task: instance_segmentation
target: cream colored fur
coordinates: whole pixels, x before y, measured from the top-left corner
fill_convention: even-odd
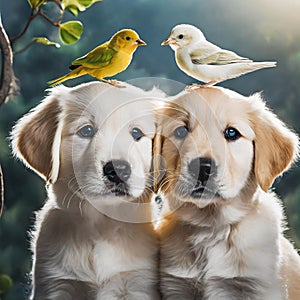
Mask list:
[[[196,299],[213,300],[236,299],[267,300],[300,299],[300,258],[296,251],[288,240],[284,238],[284,218],[281,201],[269,190],[275,178],[288,169],[298,156],[298,137],[280,121],[265,105],[259,93],[249,97],[221,88],[206,88],[190,93],[184,92],[170,100],[163,109],[157,111],[161,141],[160,151],[163,157],[160,168],[165,174],[159,185],[160,190],[167,199],[169,210],[159,230],[161,235],[161,253],[160,257],[161,291],[164,299]],[[212,159],[216,166],[210,178],[213,182],[207,197],[195,197],[192,193],[195,183],[189,172],[189,165],[192,160],[201,157]],[[237,129],[241,136],[235,140],[229,141],[225,139],[224,132],[230,127]],[[175,129],[183,126],[189,129],[185,138],[178,138],[174,135]]]
[[[15,155],[47,181],[48,198],[43,208],[37,213],[35,229],[32,234],[33,268],[32,272],[33,288],[31,299],[38,300],[130,299],[159,299],[157,271],[157,259],[158,247],[155,233],[151,224],[150,200],[152,195],[151,170],[152,143],[155,135],[155,122],[152,108],[153,92],[145,92],[128,84],[123,90],[96,81],[73,88],[61,86],[54,88],[42,102],[19,121],[12,132],[12,144]],[[104,164],[113,159],[126,160],[131,168],[131,175],[126,183],[128,195],[118,196],[103,173]],[[77,133],[86,125],[92,126],[95,132],[93,137],[84,138]],[[131,134],[132,128],[139,128],[145,135],[136,142]]]

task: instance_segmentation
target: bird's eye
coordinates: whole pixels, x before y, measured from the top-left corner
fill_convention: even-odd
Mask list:
[[[128,35],[126,38],[127,41],[130,41],[131,39]]]
[[[144,134],[140,129],[135,127],[135,129],[134,127],[131,131],[131,134],[133,138],[135,141],[139,141],[144,135]]]
[[[183,139],[187,136],[188,132],[188,128],[185,126],[179,126],[179,127],[175,129],[173,134],[174,134],[175,137],[179,139]]]
[[[78,130],[77,134],[82,138],[92,138],[94,136],[95,132],[94,127],[90,125],[87,125]]]
[[[178,35],[178,39],[183,39],[184,35],[183,34],[179,34],[181,35]]]
[[[225,139],[230,142],[233,141],[234,141],[240,138],[241,136],[240,132],[236,129],[232,127],[229,127],[225,129],[224,134]]]

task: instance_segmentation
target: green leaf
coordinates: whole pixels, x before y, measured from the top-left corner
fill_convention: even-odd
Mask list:
[[[86,10],[89,7],[95,3],[98,2],[103,1],[101,0],[62,0],[62,6],[64,9],[68,9],[70,11],[76,16],[77,16],[79,11],[81,12]]]
[[[71,6],[73,5],[67,7],[67,8],[73,15],[77,17],[79,12],[79,9],[75,6]]]
[[[33,39],[34,42],[49,46],[55,46],[56,48],[60,48],[60,44],[58,43],[49,41],[47,38],[43,37],[38,37]]]
[[[12,279],[7,275],[5,274],[1,274],[0,277],[0,295],[3,294],[4,294],[10,291],[13,285]]]
[[[30,3],[31,8],[35,9],[36,8],[39,6],[40,6],[45,3],[46,0],[28,0],[29,5]]]
[[[78,0],[79,3],[86,8],[87,8],[94,4],[98,2],[100,2],[103,0]]]
[[[60,28],[59,32],[60,38],[64,44],[73,44],[77,42],[80,38],[83,30],[83,26],[81,22],[77,21],[71,21],[64,23],[60,24]]]

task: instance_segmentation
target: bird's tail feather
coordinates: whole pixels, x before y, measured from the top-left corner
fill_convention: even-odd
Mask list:
[[[276,66],[276,62],[253,62],[249,63],[246,63],[236,64],[236,68],[230,70],[230,78],[233,78],[241,76],[242,74],[246,74],[252,72],[265,68],[269,68],[274,67]]]
[[[252,65],[253,66],[257,68],[258,69],[265,68],[276,67],[277,63],[278,62],[253,62]]]
[[[69,73],[65,75],[53,80],[48,82],[48,84],[52,87],[53,87],[67,80],[75,78],[79,76],[79,73],[76,68],[76,72],[72,71]]]

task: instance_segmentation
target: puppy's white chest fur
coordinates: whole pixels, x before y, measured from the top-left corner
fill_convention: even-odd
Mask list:
[[[102,282],[110,278],[119,273],[137,270],[146,269],[151,269],[151,263],[145,260],[136,252],[134,256],[134,249],[129,249],[132,251],[128,252],[123,247],[132,248],[127,245],[122,247],[122,241],[119,245],[117,244],[112,244],[107,241],[103,240],[104,241],[97,242],[93,250],[93,258],[94,262],[93,264],[96,271],[95,278],[98,283]]]
[[[57,260],[63,263],[52,267],[53,274],[59,274],[61,279],[81,280],[83,281],[89,278],[89,281],[97,286],[121,273],[139,270],[148,270],[155,269],[153,262],[153,258],[155,251],[155,246],[149,246],[150,237],[143,237],[139,232],[142,226],[138,224],[123,224],[123,226],[114,226],[111,223],[111,228],[104,231],[100,230],[96,233],[95,224],[84,224],[87,226],[81,226],[82,231],[80,235],[71,238],[78,240],[78,244],[68,243],[62,246],[64,250],[57,254]],[[135,241],[139,238],[141,246],[137,249]],[[86,231],[94,232],[92,237],[87,235]],[[98,224],[96,227],[100,227],[104,224]]]

